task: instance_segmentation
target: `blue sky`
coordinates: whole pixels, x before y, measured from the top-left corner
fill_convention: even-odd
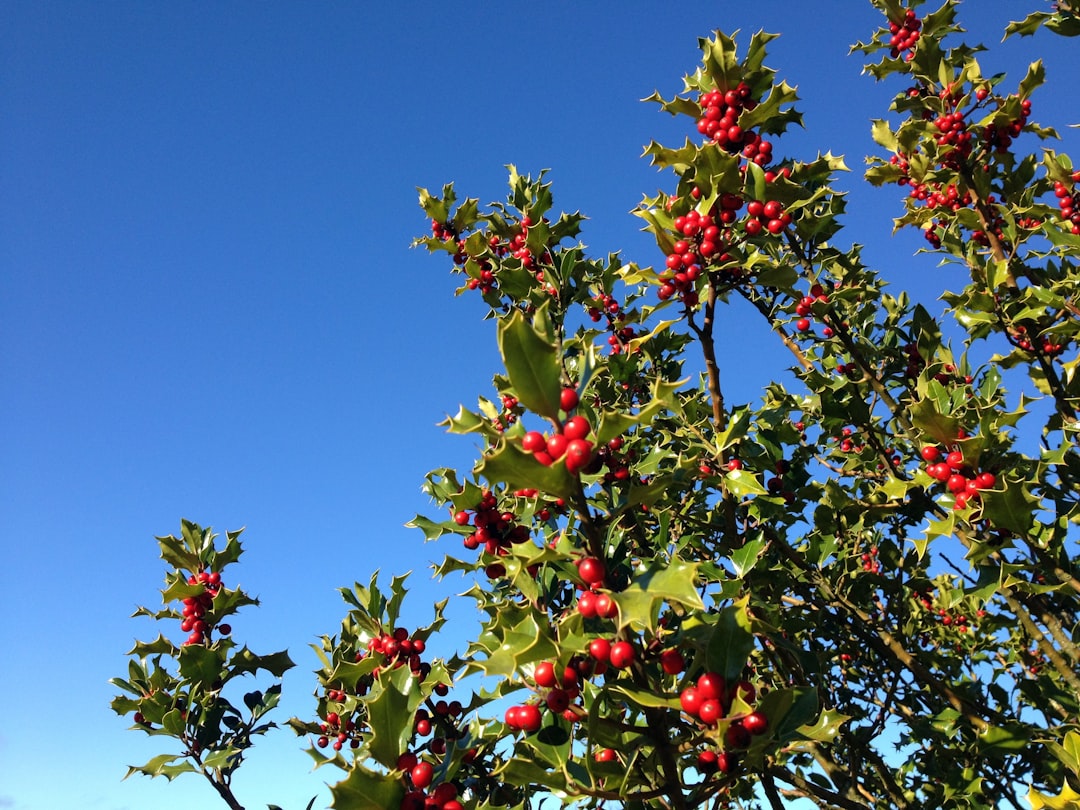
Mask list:
[[[656,89],[671,97],[698,62],[697,39],[715,28],[780,31],[767,63],[800,89],[807,128],[780,139],[775,151],[808,159],[825,149],[848,155],[852,227],[839,241],[865,243],[867,260],[929,305],[959,275],[913,254],[918,235],[888,239],[900,194],[864,188],[857,172],[871,145],[868,118],[882,115],[892,91],[864,76],[847,46],[869,36],[879,19],[867,4],[759,3],[606,4],[309,4],[25,3],[7,5],[0,45],[0,504],[7,572],[0,602],[0,809],[186,807],[215,800],[204,783],[122,778],[124,769],[160,751],[109,710],[109,677],[122,674],[133,638],[157,634],[149,622],[127,618],[138,603],[155,606],[163,574],[152,536],[178,531],[181,516],[223,529],[248,527],[240,583],[264,601],[233,625],[258,652],[289,648],[299,665],[286,679],[283,719],[312,712],[309,642],[336,628],[343,611],[335,588],[383,572],[414,571],[413,615],[422,621],[432,600],[462,585],[430,582],[427,565],[445,553],[402,524],[429,506],[419,487],[429,468],[471,466],[475,447],[435,426],[443,415],[490,393],[497,359],[492,328],[475,299],[453,299],[454,282],[441,262],[407,246],[427,228],[414,189],[456,181],[460,192],[489,201],[504,195],[507,162],[530,174],[550,167],[557,206],[589,214],[582,238],[597,254],[617,250],[646,265],[658,255],[628,210],[667,181],[638,157],[649,139],[682,140],[691,131],[639,100]],[[301,740],[284,730],[254,755],[237,789],[246,806],[303,807],[332,773],[309,774]],[[1076,79],[1075,43],[1045,36],[1012,42],[983,58],[985,73],[1007,70],[1017,79],[1036,51],[1047,60],[1050,88],[1035,97],[1034,118],[1065,132],[1077,109],[1053,91]],[[748,401],[789,364],[754,324],[733,312],[720,327],[728,401]],[[1047,4],[979,0],[969,40],[996,42],[1007,20]],[[454,613],[448,646],[470,627],[468,611]]]

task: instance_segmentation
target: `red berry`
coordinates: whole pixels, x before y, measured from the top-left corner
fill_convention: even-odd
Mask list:
[[[547,447],[547,441],[543,435],[537,431],[529,431],[522,439],[522,449],[527,452],[534,453],[546,451]]]
[[[713,699],[707,699],[702,702],[699,711],[698,716],[701,721],[707,725],[714,725],[718,719],[723,718],[723,708],[719,700]]]
[[[528,733],[536,732],[542,725],[542,716],[538,707],[531,704],[526,704],[518,708],[517,721],[518,719],[518,728]]]
[[[565,412],[569,412],[576,408],[579,403],[579,397],[575,389],[571,388],[566,388],[561,391],[560,398],[560,408]]]
[[[538,664],[534,672],[534,681],[539,688],[554,688],[557,684],[554,666],[551,662],[545,661]]]
[[[425,761],[421,761],[414,766],[410,772],[411,781],[415,787],[422,789],[427,788],[432,782],[434,772],[434,768],[431,763]]]
[[[699,692],[695,687],[689,687],[680,692],[680,704],[683,711],[692,716],[697,717],[704,701]]]
[[[748,747],[751,741],[751,736],[745,727],[741,722],[736,722],[729,726],[725,734],[725,742],[729,748],[741,749]]]
[[[566,710],[570,704],[570,697],[567,691],[558,688],[550,690],[545,699],[546,705],[552,712],[560,714]]]
[[[673,675],[681,673],[686,665],[683,656],[679,650],[672,648],[663,651],[660,655],[660,662],[663,669],[666,674]]]
[[[606,568],[602,560],[592,557],[587,557],[582,559],[578,565],[578,571],[579,575],[584,582],[591,586],[600,585],[604,580],[606,573]]]
[[[743,725],[748,732],[753,735],[759,735],[764,733],[768,727],[768,721],[766,716],[759,711],[754,711],[745,717],[742,721]]]
[[[569,439],[564,434],[555,434],[546,440],[546,452],[552,459],[557,460],[563,456],[569,443]]]
[[[608,619],[613,618],[618,614],[618,606],[608,593],[599,593],[596,598],[596,616]]]
[[[612,649],[612,644],[606,639],[602,638],[598,638],[591,641],[588,648],[591,656],[597,661],[606,663],[610,660]]]
[[[585,417],[579,415],[568,418],[563,426],[563,435],[570,441],[578,439],[585,439],[591,431],[591,426],[589,422]]]
[[[617,669],[622,669],[630,666],[635,657],[635,651],[633,645],[627,641],[620,641],[612,645],[610,651],[610,660],[611,666]]]
[[[590,591],[584,591],[578,599],[578,611],[584,618],[591,618],[597,616],[597,594]]]
[[[568,472],[575,474],[582,470],[589,465],[593,458],[593,447],[592,443],[584,439],[573,439],[567,446],[565,454],[565,464]]]
[[[713,672],[707,672],[698,677],[696,684],[697,689],[703,700],[714,699],[718,700],[722,698],[726,691],[726,686],[725,679],[717,673]]]

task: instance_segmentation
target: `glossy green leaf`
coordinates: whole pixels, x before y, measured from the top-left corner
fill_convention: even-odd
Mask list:
[[[704,605],[696,587],[698,565],[683,561],[674,561],[670,563],[651,562],[635,572],[628,587],[612,596],[619,608],[618,627],[654,628],[661,605],[666,602],[677,604],[690,609],[703,609]]]
[[[748,657],[754,646],[754,636],[751,630],[751,624],[746,608],[748,600],[744,598],[735,604],[724,608],[720,613],[707,638],[706,656],[709,669],[721,673],[727,681],[734,681],[741,677]]]
[[[367,747],[373,759],[388,768],[394,768],[399,757],[407,748],[412,732],[412,722],[402,722],[402,718],[411,718],[422,700],[422,694],[409,668],[402,666],[380,675],[377,688],[373,688],[372,697],[366,704],[371,732]]]
[[[516,397],[526,408],[539,414],[553,419],[558,418],[561,370],[556,347],[537,331],[518,310],[511,317],[500,322],[498,332],[499,349]]]
[[[354,763],[346,778],[331,787],[332,802],[331,807],[335,810],[384,810],[400,807],[406,789],[401,779],[370,770],[359,763]]]

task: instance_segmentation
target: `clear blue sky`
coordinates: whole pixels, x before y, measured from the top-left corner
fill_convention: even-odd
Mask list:
[[[401,524],[430,507],[418,487],[429,468],[472,465],[474,445],[435,426],[444,414],[493,391],[494,335],[475,300],[456,299],[446,266],[407,245],[426,229],[414,188],[456,181],[461,192],[488,201],[504,195],[506,162],[530,173],[550,167],[558,206],[590,215],[582,238],[599,254],[618,249],[645,265],[658,255],[628,210],[665,182],[639,155],[650,138],[680,140],[691,131],[639,100],[657,89],[669,97],[698,62],[697,39],[715,28],[780,31],[768,63],[799,88],[808,127],[778,141],[775,152],[809,158],[826,149],[849,156],[852,228],[840,241],[866,243],[866,258],[929,304],[956,274],[910,255],[921,244],[916,234],[888,240],[900,194],[865,190],[857,172],[871,144],[867,119],[883,114],[892,90],[863,77],[847,46],[870,35],[878,16],[863,2],[655,3],[320,3],[64,3],[43,1],[5,4],[0,47],[0,512],[6,570],[0,598],[0,808],[117,810],[211,806],[216,799],[201,780],[121,780],[126,767],[159,751],[109,710],[109,677],[123,674],[131,641],[157,633],[148,621],[127,618],[138,603],[156,605],[163,573],[152,536],[178,531],[181,516],[224,530],[248,526],[241,583],[264,600],[234,623],[236,635],[263,652],[289,647],[299,665],[286,679],[284,718],[312,712],[309,642],[336,629],[343,611],[335,589],[373,572],[414,570],[414,615],[461,583],[432,584],[426,566],[445,552]],[[273,803],[300,809],[332,773],[310,774],[301,741],[285,730],[257,751],[236,784],[249,810]],[[790,363],[741,317],[725,315],[723,368],[729,401],[750,400]],[[970,40],[997,41],[1007,20],[1047,5],[1039,0],[978,0]],[[1075,43],[1043,35],[1035,42],[1059,88],[1076,84]],[[1063,90],[1036,95],[1034,118],[1065,131],[1078,108]],[[1016,80],[1035,52],[1027,39],[985,56],[984,71],[1009,70]],[[469,615],[458,611],[455,626],[468,629]]]

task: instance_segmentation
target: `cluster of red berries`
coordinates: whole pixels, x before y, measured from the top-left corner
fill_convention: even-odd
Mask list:
[[[328,746],[332,736],[333,740],[332,746],[335,751],[341,751],[347,742],[351,748],[358,748],[360,744],[360,738],[353,720],[348,718],[344,719],[335,710],[327,713],[325,721],[319,724],[321,735],[316,742],[317,747],[324,748]],[[345,693],[341,693],[343,699]]]
[[[735,88],[724,91],[718,89],[702,93],[699,98],[702,113],[697,123],[697,130],[730,154],[739,154],[763,167],[771,160],[772,145],[753,130],[745,130],[737,123],[742,111],[752,111],[758,104],[752,97],[751,86],[741,81]]]
[[[862,564],[862,568],[865,572],[872,573],[880,573],[881,569],[881,565],[878,559],[878,546],[871,546],[869,550],[860,555],[860,559]]]
[[[431,223],[431,228],[434,238],[443,241],[448,241],[457,239],[457,231],[452,221],[441,222],[437,220],[433,219]]]
[[[631,642],[624,640],[618,640],[612,641],[603,637],[599,637],[590,641],[588,648],[589,654],[595,662],[594,674],[603,674],[609,666],[618,670],[625,669],[632,665],[636,657],[636,651],[634,646]]]
[[[706,672],[698,677],[694,685],[684,688],[678,697],[683,711],[706,727],[714,727],[722,720],[729,716],[731,706],[736,697],[745,704],[752,705],[756,700],[756,688],[749,682],[744,680],[728,685],[721,674],[714,672]],[[749,746],[753,736],[764,734],[769,726],[767,717],[760,710],[753,710],[735,719],[725,731],[725,743],[728,749],[743,749]]]
[[[774,235],[780,233],[793,222],[791,215],[784,210],[784,206],[777,200],[752,200],[746,205],[748,217],[743,225],[745,231],[748,236],[758,236],[764,231]]]
[[[856,444],[854,437],[854,430],[849,427],[844,427],[841,432],[841,435],[838,447],[841,452],[846,453],[860,453],[864,449],[862,444]]]
[[[617,299],[608,293],[600,293],[593,300],[593,304],[587,307],[587,314],[594,323],[598,323],[606,318],[609,335],[607,339],[611,354],[616,355],[623,353],[625,345],[635,336],[635,331],[632,326],[625,325],[626,315]]]
[[[1023,324],[1015,326],[1010,336],[1013,342],[1021,350],[1033,353],[1040,353],[1048,357],[1053,357],[1062,353],[1066,345],[1058,342],[1053,336],[1049,335],[1034,338],[1035,342]]]
[[[896,58],[902,57],[909,62],[914,56],[914,49],[920,37],[922,22],[912,9],[907,9],[902,20],[898,22],[890,22],[889,29],[891,36],[889,41],[891,57]]]
[[[474,550],[482,546],[485,552],[492,555],[505,556],[511,544],[526,542],[530,539],[529,528],[516,522],[516,515],[512,512],[500,510],[497,498],[491,491],[485,491],[470,517],[469,511],[461,510],[456,512],[453,517],[455,523],[461,526],[473,525],[474,531],[463,539],[463,544],[467,549]]]
[[[697,769],[705,775],[709,775],[718,771],[724,774],[729,774],[734,770],[737,764],[734,756],[726,751],[715,751],[711,749],[706,749],[698,752]]]
[[[810,331],[812,324],[810,318],[813,313],[813,307],[815,303],[828,303],[829,298],[823,286],[815,283],[810,290],[810,294],[801,298],[795,309],[795,314],[800,317],[796,322],[796,329],[803,333]]]
[[[528,733],[534,733],[541,727],[543,719],[540,708],[536,704],[528,703],[527,704],[511,706],[506,710],[504,718],[505,722],[510,728]]]
[[[1080,190],[1076,190],[1075,184],[1080,182],[1080,171],[1072,173],[1072,186],[1061,181],[1054,181],[1054,194],[1057,199],[1061,220],[1071,225],[1071,234],[1080,235]]]
[[[772,495],[777,495],[783,498],[785,502],[790,503],[794,501],[795,496],[794,492],[786,488],[785,474],[790,470],[790,463],[786,459],[781,459],[775,463],[774,468],[775,476],[766,480],[766,489]]]
[[[607,319],[607,329],[609,333],[607,341],[612,354],[622,354],[624,346],[634,337],[634,327],[625,325],[626,315],[616,297],[606,293],[601,293],[593,299],[592,305],[585,310],[589,315],[590,320],[595,324]]]
[[[588,469],[594,458],[594,443],[586,438],[592,433],[592,427],[588,419],[581,415],[568,416],[557,431],[548,437],[536,430],[526,433],[522,439],[522,449],[526,452],[531,453],[536,460],[545,466],[550,466],[560,459],[564,459],[566,468],[571,474],[577,474]],[[564,388],[560,395],[560,408],[565,413],[571,413],[579,403],[579,396],[574,388]]]
[[[933,479],[944,484],[946,488],[954,497],[954,510],[961,510],[967,507],[972,500],[978,500],[981,491],[992,489],[997,483],[996,475],[988,471],[977,471],[966,463],[961,449],[945,450],[935,445],[925,445],[921,451],[921,456],[927,465],[926,472]]]
[[[1028,99],[1023,99],[1020,104],[1021,111],[1019,116],[1011,121],[998,125],[987,125],[982,132],[982,141],[989,148],[993,149],[999,153],[1005,153],[1011,145],[1013,140],[1020,135],[1030,116],[1033,103]]]
[[[912,183],[909,197],[925,203],[925,207],[933,209],[945,209],[954,212],[971,205],[973,201],[970,191],[965,191],[962,195],[957,186],[951,183],[943,188],[940,184]]]
[[[464,238],[459,238],[458,230],[452,220],[443,222],[433,219],[431,223],[432,234],[435,239],[445,242],[456,242],[453,260],[455,265],[462,266],[467,262],[469,257],[466,248],[466,242]],[[477,279],[470,279],[470,289],[474,289],[479,282]]]
[[[421,657],[426,648],[426,640],[417,636],[411,636],[407,628],[397,627],[390,633],[384,633],[369,640],[366,646],[366,654],[383,656],[380,665],[373,671],[372,676],[377,677],[380,669],[387,667],[396,668],[407,664],[411,672],[422,681],[430,669],[430,665],[422,661]],[[365,650],[356,653],[357,662],[365,657]]]
[[[459,792],[458,786],[452,782],[444,782],[432,787],[435,775],[434,765],[426,760],[420,760],[413,752],[405,752],[398,758],[397,769],[403,772],[411,789],[406,792],[399,806],[400,810],[463,810],[463,804],[458,800]]]
[[[630,449],[625,453],[620,453],[624,445],[624,437],[618,436],[611,439],[608,443],[597,450],[597,461],[607,468],[602,479],[605,485],[629,480],[631,474],[629,464],[636,454],[634,450]]]
[[[201,571],[189,576],[187,581],[189,585],[203,585],[204,589],[200,594],[186,597],[182,600],[183,604],[181,626],[182,631],[190,634],[182,645],[203,644],[213,627],[205,621],[205,614],[211,609],[213,600],[221,588],[221,573]],[[221,624],[217,628],[222,635],[227,635],[232,632],[229,624]]]
[[[965,614],[954,613],[944,608],[934,608],[933,602],[929,594],[923,593],[915,593],[914,597],[923,608],[936,616],[942,625],[953,628],[958,633],[968,633],[970,629],[970,621]],[[976,611],[976,618],[981,618],[986,615],[984,610],[980,609]]]
[[[449,701],[440,699],[431,705],[431,710],[424,708],[418,709],[414,717],[414,732],[421,737],[426,737],[433,733],[434,727],[433,723],[446,724],[452,724],[460,717],[464,709],[459,700]],[[437,689],[441,687],[442,693],[446,694],[446,687],[443,683]]]
[[[501,433],[518,421],[520,408],[518,399],[510,395],[501,395],[502,412],[492,421],[493,427]]]
[[[618,606],[609,594],[600,590],[604,587],[607,575],[606,566],[603,561],[595,557],[584,557],[576,562],[579,577],[582,581],[583,590],[578,598],[577,611],[585,618],[600,618],[605,619],[614,618],[618,612]]]

